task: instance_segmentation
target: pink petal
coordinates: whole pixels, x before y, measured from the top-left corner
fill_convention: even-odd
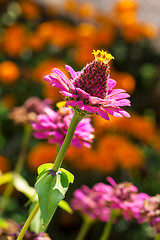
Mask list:
[[[107,82],[107,84],[108,90],[112,89],[116,84],[116,81],[113,79],[109,78]]]
[[[122,117],[122,114],[118,112],[115,111],[117,110],[113,110],[108,108],[103,108],[107,113],[115,117]]]
[[[114,179],[110,177],[109,177],[106,178],[109,183],[114,187],[118,184],[114,181]]]
[[[73,94],[66,91],[61,91],[61,92],[64,96],[77,98],[78,96]]]
[[[58,75],[69,87],[70,89],[74,89],[74,86],[71,82],[66,76],[63,72],[56,68],[52,69],[52,71]]]
[[[109,120],[109,116],[108,116],[107,112],[104,112],[106,111],[99,109],[101,108],[96,107],[96,110],[97,114],[98,114],[103,118],[107,120]]]
[[[78,101],[70,100],[72,101],[67,101],[65,105],[66,107],[71,106],[82,106],[83,104],[83,102],[82,101]]]
[[[109,92],[108,96],[111,96],[116,95],[116,94],[125,92],[125,90],[121,89],[114,89],[110,91]]]
[[[78,77],[78,75],[71,66],[67,65],[65,65],[66,69],[70,74],[73,80],[74,79]]]

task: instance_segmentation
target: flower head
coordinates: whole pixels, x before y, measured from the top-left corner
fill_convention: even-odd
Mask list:
[[[143,205],[141,209],[140,219],[142,223],[144,221],[150,222],[149,223],[151,227],[155,226],[157,233],[160,233],[160,196],[159,194],[155,195],[157,196],[149,197],[143,201]]]
[[[137,219],[140,219],[140,214],[139,216],[143,203],[144,199],[148,198],[148,195],[144,193],[138,193],[138,189],[131,183],[127,182],[123,182],[118,184],[110,177],[106,179],[110,182],[111,186],[107,185],[103,183],[99,183],[94,186],[94,190],[99,193],[101,193],[101,198],[103,198],[106,202],[108,207],[115,210],[119,210],[124,218],[125,219],[130,221],[133,217]]]
[[[41,101],[39,98],[35,97],[31,97],[27,99],[22,106],[18,107],[14,107],[10,113],[9,114],[9,118],[15,122],[17,124],[25,124],[29,122],[34,121],[37,119],[37,115],[46,111],[50,109],[50,100],[48,99]]]
[[[46,109],[45,113],[43,114],[38,115],[37,120],[37,121],[32,123],[32,125],[34,132],[34,137],[41,139],[47,139],[49,143],[56,143],[60,145],[61,146],[63,142],[70,124],[73,114],[73,110],[70,108],[62,107],[61,106],[57,112],[50,108]],[[74,135],[71,144],[77,147],[82,147],[82,145],[87,146],[85,147],[90,147],[93,140],[93,136],[92,132],[95,131],[90,123],[90,118],[83,118],[79,123],[74,133]]]
[[[91,189],[89,188],[85,185],[84,185],[80,188],[82,189],[77,189],[74,193],[74,197],[71,202],[71,205],[72,209],[80,211],[81,214],[87,215],[92,219],[100,220],[105,222],[109,220],[110,216],[110,208],[107,207],[106,202],[101,196],[101,194],[98,194],[100,193],[93,190],[95,189]]]
[[[111,54],[107,53],[108,52],[97,50],[99,51],[93,51],[94,57],[95,55],[95,60],[88,64],[79,72],[75,72],[70,66],[66,65],[66,69],[71,75],[71,79],[68,79],[63,72],[58,69],[54,68],[50,74],[45,76],[44,79],[49,82],[51,86],[57,87],[61,89],[61,93],[66,97],[67,102],[65,106],[71,106],[75,109],[82,112],[89,114],[97,113],[102,117],[109,120],[108,114],[118,117],[124,116],[129,117],[130,115],[119,107],[124,106],[130,106],[130,102],[127,98],[130,96],[122,89],[113,89],[116,84],[116,81],[110,78],[109,61],[114,58]]]
[[[22,227],[23,226],[16,223],[16,222],[10,219],[7,219],[5,228],[1,227],[0,228],[0,239],[16,240]],[[30,230],[27,230],[23,238],[25,240],[51,240],[51,239],[47,233],[36,233]]]

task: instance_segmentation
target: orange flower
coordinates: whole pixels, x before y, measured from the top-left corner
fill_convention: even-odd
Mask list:
[[[95,165],[97,160],[97,158],[96,151],[92,150],[93,149],[83,148],[77,148],[73,146],[70,146],[66,154],[66,159],[65,159],[71,166],[83,171],[83,170],[87,170],[96,169]]]
[[[35,68],[33,72],[33,80],[35,80],[37,82],[42,81],[40,82],[44,83],[44,76],[50,73],[54,67],[59,68],[59,69],[67,74],[67,72],[64,67],[65,63],[57,59],[56,59],[50,58],[52,59],[46,59],[43,61],[39,62],[37,66]]]
[[[9,159],[1,155],[0,156],[0,172],[4,173],[10,171],[11,168]]]
[[[66,161],[68,161],[71,166],[76,168],[79,170],[95,170],[107,173],[115,171],[117,167],[121,167],[130,170],[135,168],[139,168],[143,164],[144,160],[144,156],[142,151],[135,145],[132,143],[126,138],[122,136],[114,135],[110,135],[102,137],[97,143],[97,145],[96,150],[83,148],[82,149],[78,149],[72,146],[69,149],[66,156]]]
[[[135,1],[131,0],[119,0],[114,7],[113,12],[113,18],[117,25],[120,26],[124,27],[125,26],[131,26],[135,23],[138,22],[137,19],[137,3]]]
[[[126,140],[126,143],[121,145],[116,151],[117,151],[117,160],[120,166],[123,168],[130,170],[136,168],[138,168],[142,166],[144,162],[144,155],[140,148],[132,143]]]
[[[45,98],[49,98],[53,100],[54,103],[58,101],[62,100],[62,94],[60,94],[59,89],[55,87],[53,88],[50,87],[47,82],[44,81],[44,76],[50,73],[53,68],[56,67],[63,71],[64,73],[65,71],[67,76],[68,74],[64,67],[65,64],[59,60],[55,59],[47,59],[39,63],[36,67],[33,72],[33,80],[39,82],[41,82],[43,85],[43,95]]]
[[[62,21],[54,21],[54,31],[52,33],[50,41],[52,44],[57,46],[64,47],[70,45],[72,45],[74,43],[75,39],[75,29],[72,25]]]
[[[116,167],[117,164],[118,165],[124,168],[129,169],[137,168],[141,166],[143,162],[144,158],[142,151],[135,145],[132,143],[127,139],[121,136],[113,135],[109,135],[100,139],[99,143],[98,144],[98,159],[101,159],[101,155],[107,159],[109,155],[110,162],[111,161],[113,161]]]
[[[35,19],[39,18],[40,14],[40,9],[38,5],[34,2],[27,0],[21,0],[23,1],[19,1],[20,6],[21,8],[22,16],[26,18],[27,19]]]
[[[96,10],[94,6],[91,2],[83,2],[85,3],[81,3],[81,5],[79,5],[78,9],[77,9],[80,16],[83,17],[88,18],[92,18],[95,14]]]
[[[19,24],[14,24],[5,29],[4,35],[3,38],[2,46],[5,52],[11,56],[17,56],[25,49],[26,43],[26,37],[27,39],[26,32],[24,26],[23,26]]]
[[[75,39],[75,28],[70,24],[66,22],[60,21],[48,21],[40,24],[38,28],[37,33],[40,39],[45,42],[49,42],[53,44],[54,45],[62,47],[73,44],[73,43]]]
[[[54,30],[54,26],[53,22],[49,21],[41,23],[38,27],[37,32],[38,35],[41,40],[46,42],[50,40],[52,37]]]
[[[64,3],[64,7],[66,11],[70,12],[75,13],[76,9],[77,9],[77,5],[76,0],[65,0]]]
[[[46,143],[39,143],[30,151],[28,155],[27,162],[28,166],[31,171],[36,171],[38,167],[42,164],[46,163],[50,163],[54,162],[55,157],[57,152],[57,149],[55,145],[50,145]]]
[[[111,117],[111,121],[110,122],[106,124],[106,122],[102,119],[97,116],[95,116],[94,121],[95,133],[99,134],[97,135],[104,133],[104,131],[121,132],[126,133],[133,136],[134,137],[138,140],[142,141],[149,144],[152,144],[156,136],[157,130],[155,122],[151,119],[147,117],[141,116],[137,114],[134,113],[130,115],[133,117],[127,119],[123,118],[124,119],[120,118]]]
[[[126,72],[120,72],[113,70],[111,72],[111,78],[116,79],[117,83],[116,84],[116,88],[121,88],[123,89],[130,94],[132,94],[134,92],[135,88],[135,86],[136,82],[134,77],[130,74]]]
[[[137,7],[137,2],[132,0],[120,0],[118,1],[117,1],[114,8],[117,13],[122,13],[127,11],[131,12],[129,11],[136,11],[138,6]]]
[[[82,45],[78,45],[75,49],[74,59],[75,63],[81,66],[82,66],[93,60],[93,58],[91,54],[94,48],[92,44],[93,43],[87,42],[86,43]]]
[[[44,46],[44,43],[43,38],[42,40],[37,32],[34,33],[32,33],[28,36],[27,41],[27,46],[33,50],[33,51],[37,51],[41,50]]]
[[[141,26],[141,30],[143,35],[148,38],[152,38],[151,39],[156,37],[157,36],[159,32],[158,27],[155,26],[155,25],[148,23],[143,24]]]
[[[5,61],[0,64],[0,82],[4,83],[5,84],[11,84],[15,82],[19,77],[20,76],[20,72],[18,67],[14,62],[10,61]]]

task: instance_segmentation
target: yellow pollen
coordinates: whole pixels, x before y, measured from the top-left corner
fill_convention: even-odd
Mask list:
[[[115,58],[111,55],[111,54],[106,51],[96,50],[98,51],[93,50],[92,54],[95,56],[95,60],[99,62],[104,62],[106,64],[111,60]]]
[[[61,101],[59,102],[55,105],[59,108],[65,107],[65,105],[66,101]]]
[[[58,109],[65,107],[66,101],[61,101],[57,103],[56,104],[57,108],[60,108]],[[69,106],[66,108],[70,108],[73,109],[71,108],[73,107]]]

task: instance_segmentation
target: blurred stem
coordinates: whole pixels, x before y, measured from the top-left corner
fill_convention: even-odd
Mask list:
[[[156,235],[155,240],[160,240],[160,233]]]
[[[78,124],[83,118],[83,116],[76,111],[75,110],[69,127],[65,138],[63,143],[60,149],[56,158],[55,163],[54,161],[53,171],[57,172],[61,165],[65,155],[69,147],[71,142],[74,135],[75,130]]]
[[[100,240],[108,240],[108,239],[110,235],[113,223],[113,221],[115,218],[115,213],[114,215],[112,210],[110,218],[108,222],[106,222],[104,229],[100,238]]]
[[[88,232],[88,231],[93,223],[94,220],[93,220],[87,216],[85,216],[81,227],[77,237],[76,240],[84,240]]]
[[[26,232],[29,227],[31,222],[36,214],[39,208],[39,204],[38,201],[30,214],[23,227],[17,239],[18,240],[22,240]]]
[[[24,133],[23,135],[21,147],[19,155],[14,171],[14,173],[20,173],[23,167],[25,160],[26,153],[31,131],[31,129],[30,125],[26,124],[24,128]],[[0,215],[2,215],[6,207],[8,200],[10,197],[13,191],[14,187],[14,181],[12,178],[12,181],[8,183],[5,189],[1,200],[0,207]]]

